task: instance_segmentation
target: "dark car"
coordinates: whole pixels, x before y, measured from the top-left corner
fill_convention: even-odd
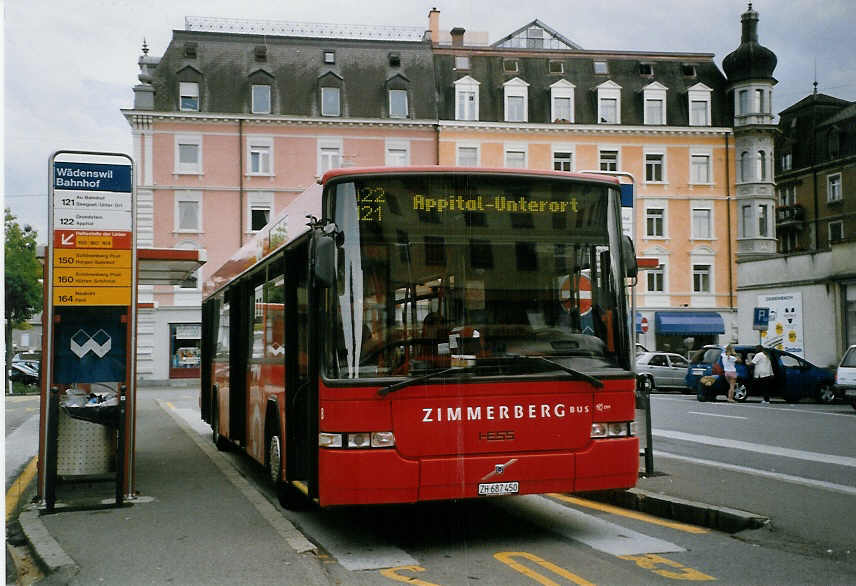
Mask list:
[[[17,363],[13,362],[9,368],[9,378],[11,381],[29,385],[38,386],[40,382],[39,370],[36,370],[24,363]]]
[[[685,380],[688,366],[688,360],[677,353],[661,352],[642,352],[636,356],[636,371],[640,382],[649,392],[659,388],[667,388],[678,389],[682,391],[688,391]]]
[[[773,387],[775,396],[780,396],[788,402],[797,402],[804,398],[808,397],[822,403],[830,403],[835,399],[834,384],[834,375],[830,370],[818,367],[802,358],[788,352],[768,347],[775,380]],[[694,353],[691,357],[685,381],[688,387],[695,390],[699,401],[714,400],[717,394],[727,394],[728,385],[723,376],[718,376],[710,386],[702,384],[702,378],[712,376],[713,365],[718,362],[724,348],[717,346],[705,346]],[[751,360],[755,352],[755,345],[738,345],[733,348],[742,360],[737,363],[737,382],[733,399],[744,402],[752,392],[752,369]]]

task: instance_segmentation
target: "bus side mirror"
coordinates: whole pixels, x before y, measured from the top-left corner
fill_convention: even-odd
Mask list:
[[[335,238],[327,235],[316,234],[315,239],[315,260],[313,272],[316,280],[322,287],[327,288],[331,287],[335,281],[336,275],[336,268],[337,248]]]
[[[624,234],[622,240],[622,250],[621,250],[625,273],[625,277],[630,278],[636,278],[638,274],[638,268],[634,244],[632,240],[628,235]]]

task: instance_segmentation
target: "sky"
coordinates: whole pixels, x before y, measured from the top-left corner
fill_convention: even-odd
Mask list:
[[[43,244],[46,240],[48,199],[48,167],[50,154],[59,148],[131,153],[131,130],[119,109],[132,107],[142,43],[145,37],[152,55],[163,55],[174,30],[184,29],[184,16],[197,16],[321,23],[415,26],[427,28],[430,8],[440,9],[440,30],[462,27],[472,31],[487,31],[491,43],[537,18],[585,49],[660,51],[712,53],[717,66],[740,43],[740,16],[748,6],[744,0],[431,0],[424,3],[413,0],[293,0],[281,3],[268,0],[79,0],[71,4],[63,0],[0,0],[4,13],[2,37],[3,87],[0,103],[2,109],[4,206],[12,209],[21,224],[32,224]],[[856,102],[856,0],[755,0],[752,7],[759,12],[759,41],[778,56],[773,106],[776,113],[810,94],[816,77],[819,92]]]

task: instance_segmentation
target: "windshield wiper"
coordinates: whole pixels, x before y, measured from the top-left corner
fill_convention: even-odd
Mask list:
[[[546,363],[573,376],[577,379],[583,380],[598,388],[602,388],[605,384],[600,380],[585,373],[571,368],[543,356],[506,355],[506,356],[483,359],[472,366],[462,367],[453,367],[410,378],[385,386],[377,391],[378,396],[383,397],[391,393],[418,383],[453,372],[464,373],[471,373],[476,370],[492,366],[499,366],[503,363],[511,363],[534,360]]]
[[[518,356],[517,358],[525,360],[537,360],[545,362],[578,378],[586,381],[598,388],[602,388],[604,384],[601,380],[585,373],[563,365],[562,364],[543,356]]]
[[[432,372],[422,375],[408,378],[402,381],[385,386],[377,391],[377,395],[383,397],[391,393],[415,384],[453,372],[466,373],[473,371],[474,367],[454,367]]]

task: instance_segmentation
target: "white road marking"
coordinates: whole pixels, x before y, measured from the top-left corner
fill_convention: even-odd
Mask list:
[[[688,414],[693,414],[697,415],[715,417],[735,419],[742,420],[747,420],[748,417],[726,415],[710,413],[703,412],[689,411]]]
[[[753,402],[746,402],[735,405],[724,402],[708,403],[713,408],[720,406],[733,406],[741,408],[747,408],[762,409],[766,411],[778,411],[808,415],[832,416],[841,417],[853,417],[852,410],[848,410],[840,412],[828,411],[821,411],[816,409],[812,409],[810,404],[805,405],[806,408],[792,407],[778,407],[771,404],[764,404]],[[696,401],[694,396],[671,397],[660,395],[650,395],[654,401],[678,401],[683,402]]]
[[[814,462],[850,467],[856,467],[856,458],[785,448],[769,445],[741,441],[669,430],[653,429],[652,432],[655,437],[667,438],[713,446],[735,449]]]
[[[526,495],[505,499],[496,499],[496,504],[508,513],[596,549],[614,555],[637,555],[651,553],[681,552],[686,550],[675,544],[639,533],[538,495]]]
[[[818,488],[850,495],[856,496],[856,487],[849,486],[779,473],[772,472],[714,461],[689,457],[655,450],[654,456],[696,464],[709,466],[750,475],[768,478],[813,488]]]

